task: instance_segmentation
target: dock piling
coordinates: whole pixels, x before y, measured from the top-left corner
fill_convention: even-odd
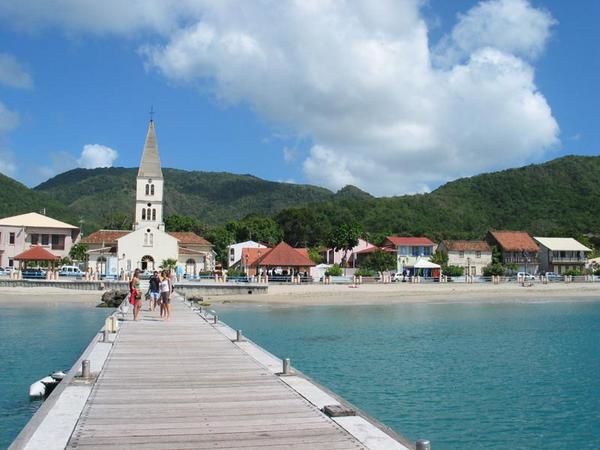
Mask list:
[[[241,342],[243,341],[243,337],[242,330],[237,330],[236,333],[236,342]]]
[[[106,342],[105,343],[109,342],[109,333],[107,328],[105,327],[103,330],[103,338],[102,342]]]
[[[88,359],[82,361],[82,378],[89,378],[91,377],[90,364],[90,360],[86,360]]]
[[[218,322],[218,315],[215,314],[213,317],[213,324],[217,324]]]
[[[431,450],[431,444],[429,440],[423,439],[419,439],[421,440],[417,440],[416,445],[416,450]]]
[[[285,358],[283,361],[283,368],[282,372],[284,375],[288,375],[291,374],[291,369],[290,371],[291,365],[291,363],[290,358]]]

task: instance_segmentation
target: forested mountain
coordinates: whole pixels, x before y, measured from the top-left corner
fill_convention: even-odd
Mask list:
[[[286,240],[313,243],[315,235],[322,235],[343,222],[355,221],[364,229],[376,237],[388,234],[425,235],[435,240],[446,238],[481,238],[490,228],[524,230],[536,235],[563,236],[575,236],[586,233],[600,234],[600,157],[567,156],[542,164],[513,169],[461,179],[448,183],[428,194],[411,195],[385,198],[339,199],[305,207],[285,210],[278,214],[277,219],[284,227]],[[305,217],[309,217],[308,222],[318,224],[319,231],[305,227]]]
[[[313,245],[322,244],[333,228],[345,223],[356,223],[375,240],[385,234],[426,235],[433,239],[450,238],[481,238],[489,228],[521,229],[537,235],[576,236],[585,233],[600,234],[600,157],[567,156],[546,163],[461,179],[445,184],[429,194],[377,198],[350,185],[336,193],[319,187],[266,181],[253,176],[164,169],[166,190],[165,199],[165,214],[191,217],[213,229],[251,214],[273,217],[289,244]],[[56,176],[32,190],[6,176],[0,176],[0,217],[38,210],[45,207],[50,216],[76,224],[80,218],[84,218],[86,233],[102,227],[128,227],[133,217],[136,169],[106,168],[102,169],[76,169]]]
[[[266,215],[272,215],[284,208],[295,205],[323,201],[333,196],[332,192],[320,187],[268,181],[249,175],[238,175],[227,173],[188,171],[167,168],[162,170],[165,180],[165,194],[164,203],[165,215],[175,214],[193,217],[209,225],[214,225],[241,218],[251,213]],[[120,223],[131,223],[134,211],[136,168],[99,168],[97,169],[75,169],[56,176],[33,189],[37,193],[43,193],[67,206],[87,221],[86,230],[96,229],[110,224],[116,227]]]

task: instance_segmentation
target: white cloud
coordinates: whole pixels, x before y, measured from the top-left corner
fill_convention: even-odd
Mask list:
[[[89,169],[101,167],[112,167],[113,162],[118,158],[118,151],[105,146],[97,144],[86,144],[83,149],[80,157],[77,161],[78,166],[80,167]]]
[[[542,53],[550,36],[551,27],[557,23],[550,13],[544,10],[533,8],[527,0],[491,0],[480,3],[465,14],[459,16],[458,22],[450,34],[443,39],[437,47],[434,54],[437,62],[443,65],[454,64],[468,57],[474,52],[485,47],[489,47],[527,59],[535,59]]]
[[[17,170],[16,158],[13,152],[7,149],[2,149],[0,146],[0,173],[13,178]]]
[[[157,0],[124,2],[109,0],[100,6],[88,0],[63,0],[52,7],[41,1],[23,0],[17,3],[0,5],[0,15],[24,26],[59,25],[72,32],[113,33],[156,32],[164,43],[143,46],[142,52],[147,63],[175,82],[208,85],[222,101],[246,103],[264,119],[315,142],[302,166],[309,181],[336,189],[350,183],[376,194],[420,192],[452,178],[511,166],[533,160],[558,144],[559,127],[546,100],[535,84],[533,62],[543,52],[555,21],[548,12],[535,8],[526,0],[490,0],[481,2],[458,18],[455,28],[437,45],[429,45],[427,27],[420,9],[425,0],[262,0],[258,2],[220,1],[172,2]]]
[[[18,113],[9,109],[0,101],[0,138],[2,137],[1,135],[8,132],[12,130],[18,126],[20,121]]]
[[[298,150],[287,147],[283,147],[283,157],[285,162],[287,163],[291,163],[297,160],[298,158]]]
[[[0,53],[0,84],[4,84],[11,87],[20,88],[31,88],[34,84],[30,75],[19,63],[13,55],[4,53]]]

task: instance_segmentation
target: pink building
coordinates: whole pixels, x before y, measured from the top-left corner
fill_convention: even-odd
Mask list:
[[[67,257],[73,244],[79,240],[80,234],[79,228],[37,213],[29,213],[0,219],[0,267],[14,267],[14,257],[34,246],[39,245],[60,258]]]
[[[374,245],[362,239],[358,239],[358,245],[352,249],[347,252],[343,250],[325,249],[321,251],[321,255],[325,264],[341,264],[345,252],[346,254],[346,259],[348,263],[348,267],[355,267],[356,260],[357,254],[367,249],[372,248],[376,248]]]

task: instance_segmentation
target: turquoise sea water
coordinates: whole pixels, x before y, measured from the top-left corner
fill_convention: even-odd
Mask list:
[[[290,357],[293,365],[412,441],[421,438],[431,439],[434,450],[487,449],[600,449],[600,303],[544,303],[359,306],[273,308],[267,307],[222,307],[217,312],[224,321],[279,357]]]
[[[0,305],[0,449],[7,448],[40,405],[40,401],[30,401],[28,395],[29,385],[53,371],[69,369],[76,361],[111,311],[104,309],[76,305],[56,307],[40,306],[15,307]]]

